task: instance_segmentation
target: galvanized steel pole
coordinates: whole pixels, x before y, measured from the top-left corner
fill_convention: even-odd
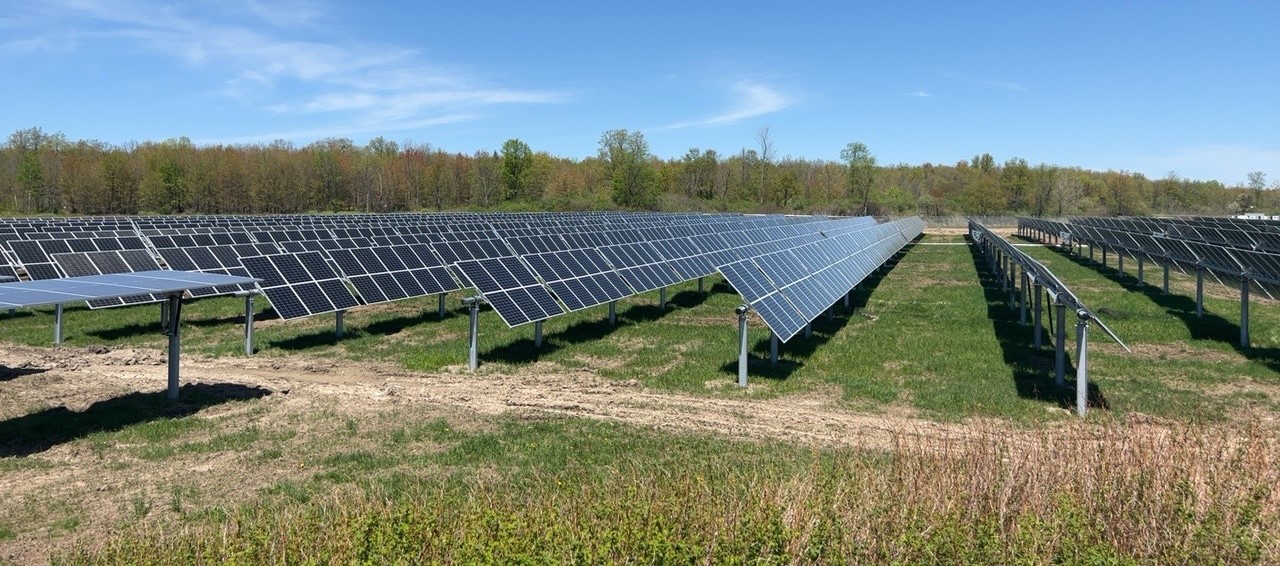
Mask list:
[[[748,367],[747,348],[747,313],[750,308],[746,305],[740,305],[735,311],[738,316],[739,350],[738,361],[738,387],[747,387],[747,371]]]
[[[1087,343],[1089,323],[1088,318],[1080,317],[1077,324],[1077,342],[1078,350],[1076,374],[1076,407],[1078,416],[1084,416],[1087,410],[1088,394],[1088,352]]]

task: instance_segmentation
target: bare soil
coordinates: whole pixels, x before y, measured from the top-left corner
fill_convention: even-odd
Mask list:
[[[211,425],[183,435],[179,442],[206,442],[215,435],[253,428],[269,435],[288,430],[287,446],[310,446],[265,459],[255,451],[208,451],[146,459],[122,444],[95,445],[88,430],[82,436],[34,446],[15,446],[11,439],[0,439],[0,527],[10,528],[14,536],[0,542],[0,559],[24,563],[47,562],[51,550],[98,542],[114,527],[133,520],[159,525],[179,520],[185,507],[216,504],[228,509],[259,496],[263,488],[310,477],[314,460],[336,451],[359,449],[358,441],[334,435],[344,426],[392,426],[411,419],[421,422],[444,418],[454,427],[484,426],[474,415],[511,415],[534,418],[557,415],[614,421],[657,430],[720,435],[731,438],[887,449],[905,442],[927,444],[974,434],[972,427],[921,420],[903,412],[857,414],[837,405],[838,394],[828,391],[771,399],[707,397],[649,390],[636,382],[604,379],[595,374],[597,360],[588,360],[588,369],[572,370],[537,362],[514,374],[466,371],[465,366],[450,367],[439,373],[415,373],[393,364],[287,356],[208,358],[188,355],[181,360],[184,391],[200,390],[224,396],[226,400],[188,410]],[[132,395],[164,395],[167,362],[161,352],[130,348],[42,348],[2,345],[0,359],[0,423],[24,422],[33,415],[64,413],[67,420]],[[182,400],[173,409],[184,415]]]

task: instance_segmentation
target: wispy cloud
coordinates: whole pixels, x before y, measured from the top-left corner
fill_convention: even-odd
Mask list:
[[[922,98],[932,98],[936,96],[922,89],[918,89],[912,92],[906,93],[906,97],[907,96]]]
[[[120,0],[54,0],[36,3],[19,18],[10,18],[7,23],[30,36],[0,43],[2,51],[69,49],[76,37],[82,39],[81,46],[98,42],[121,44],[131,50],[170,58],[205,75],[221,78],[221,85],[207,94],[236,100],[280,119],[307,117],[307,122],[328,121],[336,126],[344,123],[366,131],[393,130],[457,122],[482,116],[485,109],[496,105],[557,103],[567,99],[567,93],[545,90],[530,90],[497,85],[474,77],[472,73],[427,60],[419,50],[397,45],[355,40],[316,40],[311,37],[342,37],[342,26],[326,21],[324,5],[307,0],[288,0],[282,4],[255,0],[244,0],[230,4],[180,5]]]
[[[994,80],[987,78],[973,76],[957,72],[947,72],[943,74],[943,78],[954,79],[977,84],[981,84],[990,87],[1013,91],[1026,91],[1027,87],[1019,82],[1006,80]]]
[[[788,96],[767,85],[745,81],[740,81],[731,85],[731,90],[735,96],[733,104],[722,112],[709,117],[670,124],[656,128],[656,130],[670,130],[697,127],[713,127],[731,124],[755,117],[779,111],[793,105],[794,101]]]

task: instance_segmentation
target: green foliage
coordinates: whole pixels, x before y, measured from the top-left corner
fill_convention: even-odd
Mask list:
[[[847,169],[848,194],[862,204],[861,214],[868,214],[870,210],[870,194],[875,180],[876,170],[876,160],[864,143],[856,141],[848,144],[841,152],[840,157],[846,163]]]
[[[43,213],[108,214],[147,212],[220,213],[286,213],[312,211],[483,210],[578,210],[620,207],[682,211],[792,212],[842,214],[998,215],[1015,213],[1037,215],[1179,213],[1217,214],[1257,209],[1265,192],[1256,188],[1266,179],[1250,177],[1247,187],[1228,187],[1219,182],[1182,179],[1174,173],[1156,182],[1128,172],[1101,172],[1040,164],[1033,167],[1016,157],[999,164],[989,152],[948,166],[935,164],[879,166],[861,141],[848,144],[839,162],[788,157],[777,162],[767,126],[759,131],[751,148],[722,152],[692,148],[681,157],[662,160],[651,155],[641,132],[605,131],[598,155],[577,160],[538,152],[517,138],[506,141],[501,151],[450,153],[426,144],[399,144],[379,136],[358,147],[350,139],[323,139],[297,149],[285,139],[266,144],[198,147],[185,138],[115,146],[92,140],[68,141],[61,133],[49,134],[35,128],[15,131],[0,149],[0,209],[19,214]]]
[[[509,139],[503,144],[501,152],[501,177],[505,192],[505,198],[509,200],[521,200],[532,196],[529,192],[529,176],[531,175],[534,161],[533,152],[526,143],[518,139]]]
[[[656,209],[659,201],[658,197],[659,193],[656,175],[650,159],[649,147],[641,131],[630,132],[623,129],[606,131],[600,138],[599,157],[606,165],[607,175],[611,182],[613,202],[619,206],[632,209]]]

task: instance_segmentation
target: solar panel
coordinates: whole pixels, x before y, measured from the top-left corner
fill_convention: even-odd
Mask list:
[[[194,287],[225,284],[253,284],[253,278],[173,271],[152,271],[126,274],[114,274],[80,277],[50,281],[33,281],[13,283],[0,286],[0,307],[9,308],[36,306],[137,295],[159,295],[184,291]]]
[[[358,305],[358,301],[319,252],[304,252],[299,254],[281,254],[246,257],[241,259],[245,268],[252,276],[261,280],[260,287],[280,317],[284,319],[291,319],[348,309]]]
[[[511,327],[564,314],[564,310],[551,294],[545,289],[530,270],[514,257],[500,257],[458,262],[458,267],[471,283],[484,297],[507,324]]]
[[[98,275],[156,271],[162,268],[146,250],[114,250],[73,253],[61,253],[51,255],[54,261],[68,277],[78,277]],[[95,309],[162,301],[163,297],[152,295],[134,295],[91,300],[88,301],[88,307]]]

